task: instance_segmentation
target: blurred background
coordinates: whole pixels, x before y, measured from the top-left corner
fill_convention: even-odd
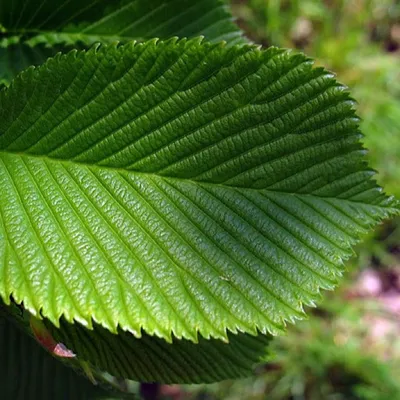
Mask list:
[[[271,347],[271,361],[258,369],[254,378],[233,382],[225,382],[212,386],[163,387],[164,399],[242,400],[400,400],[400,218],[382,226],[361,245],[348,265],[348,271],[340,288],[333,293],[328,293],[323,304],[317,310],[308,310],[309,319],[289,327],[287,336],[275,340]],[[316,59],[317,63],[336,73],[339,81],[349,86],[353,96],[358,102],[358,113],[361,117],[365,145],[370,151],[369,155],[371,166],[379,171],[378,180],[390,194],[400,196],[400,0],[231,0],[233,11],[238,23],[250,39],[265,46],[275,45],[301,51]]]

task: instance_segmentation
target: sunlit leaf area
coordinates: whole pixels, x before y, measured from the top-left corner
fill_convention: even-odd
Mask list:
[[[16,0],[0,2],[0,357],[2,398],[14,400],[59,399],[230,400],[400,400],[400,202],[400,34],[400,4],[394,0],[231,0],[68,0]]]

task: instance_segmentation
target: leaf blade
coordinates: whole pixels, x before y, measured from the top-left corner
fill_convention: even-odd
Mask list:
[[[0,83],[8,84],[16,74],[31,65],[40,65],[49,57],[54,56],[60,51],[67,52],[74,48],[79,49],[88,48],[97,43],[109,44],[117,42],[126,43],[133,40],[144,41],[156,37],[167,39],[175,36],[182,37],[196,37],[202,35],[208,40],[215,42],[225,41],[231,44],[246,43],[243,34],[233,21],[233,17],[222,0],[202,0],[194,2],[187,0],[131,0],[110,2],[105,0],[89,1],[60,1],[44,2],[19,0],[12,3],[4,3],[0,9],[0,21],[6,32],[6,38],[0,41]]]
[[[286,322],[303,317],[303,304],[313,305],[319,298],[319,288],[333,289],[356,240],[377,222],[398,212],[396,201],[382,195],[366,165],[355,116],[348,94],[323,69],[314,69],[303,55],[292,56],[275,48],[262,52],[252,46],[231,47],[176,39],[169,41],[106,47],[57,57],[36,70],[28,70],[0,94],[0,158],[2,234],[5,241],[0,292],[5,301],[11,295],[35,315],[41,314],[57,324],[61,315],[90,327],[93,321],[116,333],[117,325],[140,338],[141,330],[171,341],[173,336],[198,341],[198,335],[227,340],[227,332],[280,333]],[[20,290],[23,275],[26,282],[35,282],[27,295],[27,284]],[[43,283],[52,290],[43,293]]]
[[[32,32],[42,36],[46,43],[58,43],[68,41],[72,44],[76,43],[75,35],[79,35],[78,39],[88,46],[99,40],[96,36],[109,42],[108,35],[112,38],[120,37],[127,40],[150,39],[157,37],[168,39],[173,36],[186,37],[194,37],[203,35],[215,42],[222,41],[245,42],[239,29],[233,22],[233,18],[229,12],[224,2],[217,0],[202,0],[194,3],[188,0],[153,0],[149,1],[139,0],[134,1],[130,0],[111,3],[103,0],[91,1],[83,1],[72,0],[67,3],[60,1],[38,4],[37,0],[27,2],[19,0],[11,4],[5,4],[0,11],[0,19],[7,32],[18,34]]]

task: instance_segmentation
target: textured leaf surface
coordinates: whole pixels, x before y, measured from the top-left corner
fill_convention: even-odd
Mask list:
[[[0,25],[4,27],[6,39],[0,40],[0,79],[7,83],[14,77],[14,71],[18,72],[32,65],[41,65],[49,56],[53,56],[59,51],[68,51],[71,47],[88,46],[96,42],[107,43],[118,41],[125,42],[133,39],[140,40],[150,39],[156,37],[166,39],[174,36],[185,37],[192,37],[203,35],[212,42],[226,41],[232,44],[245,42],[242,33],[234,23],[226,5],[220,0],[131,0],[114,1],[104,0],[14,0],[0,2]],[[11,41],[14,45],[8,48]]]
[[[41,314],[57,325],[61,315],[91,327],[92,319],[114,333],[118,325],[140,337],[142,331],[171,341],[171,335],[196,341],[198,332],[204,337],[228,339],[227,332],[282,332],[285,321],[303,316],[302,303],[313,304],[322,288],[333,288],[342,270],[342,261],[351,255],[351,245],[380,220],[396,212],[394,200],[385,196],[370,177],[374,174],[367,168],[350,96],[324,69],[315,68],[301,55],[292,55],[277,49],[262,51],[250,46],[234,47],[173,40],[99,49],[56,57],[41,67],[24,72],[0,96],[0,293],[6,303],[11,295],[35,315]]]
[[[0,301],[0,320],[4,316],[32,335],[53,355],[54,351],[43,342],[43,333],[52,341],[75,353],[75,357],[57,358],[76,370],[93,377],[101,384],[106,384],[107,389],[112,382],[114,389],[120,386],[122,391],[126,390],[126,380],[142,382],[187,383],[201,383],[212,382],[248,376],[253,372],[256,365],[266,358],[268,345],[271,337],[263,335],[253,336],[245,334],[229,335],[229,344],[215,339],[208,340],[200,338],[199,343],[195,344],[186,340],[176,340],[171,344],[161,339],[144,334],[139,340],[129,333],[119,331],[118,335],[111,334],[108,330],[95,325],[94,330],[88,330],[79,324],[71,324],[62,322],[60,329],[56,328],[47,320],[39,322],[43,327],[39,336],[37,330],[32,330],[32,315],[13,304],[6,306]],[[109,375],[104,383],[104,370]]]
[[[270,337],[263,335],[253,336],[241,333],[228,335],[229,344],[216,339],[207,340],[200,337],[197,344],[187,340],[180,340],[174,339],[170,345],[165,340],[143,334],[141,338],[137,339],[129,333],[120,331],[117,336],[98,326],[93,330],[88,330],[77,324],[73,325],[66,323],[62,323],[60,331],[48,324],[56,339],[63,343],[77,354],[77,360],[85,362],[95,370],[106,371],[113,376],[141,382],[186,383],[209,383],[229,379],[236,379],[246,377],[253,373],[255,365],[265,358]]]
[[[213,41],[243,42],[242,33],[232,21],[232,17],[223,1],[217,0],[201,0],[193,2],[192,0],[121,0],[117,1],[99,0],[55,0],[50,2],[45,0],[15,0],[11,2],[2,2],[0,9],[0,21],[8,33],[15,34],[28,33],[32,32],[37,34],[52,35],[54,40],[71,40],[75,43],[74,35],[80,40],[87,44],[93,43],[97,41],[125,39],[150,39],[155,37],[168,38],[173,36],[186,37],[203,35]],[[57,39],[57,34],[65,34],[64,38]]]

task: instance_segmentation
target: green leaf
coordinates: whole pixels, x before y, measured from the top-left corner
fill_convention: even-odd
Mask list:
[[[1,370],[0,379],[0,384],[2,391],[2,398],[16,400],[55,400],[71,400],[94,400],[107,399],[111,400],[111,396],[98,387],[94,386],[82,377],[77,375],[72,369],[68,368],[49,355],[31,338],[6,319],[0,316],[0,366]]]
[[[97,42],[110,43],[117,41],[126,42],[133,39],[140,40],[151,39],[155,37],[166,39],[174,36],[185,37],[192,37],[203,35],[211,42],[226,41],[232,44],[247,42],[240,30],[234,23],[231,15],[223,1],[216,0],[138,0],[108,1],[110,0],[54,0],[50,1],[40,0],[15,0],[0,4],[0,23],[5,29],[5,38],[0,43],[0,80],[7,84],[14,76],[14,70],[18,72],[31,65],[40,65],[49,57],[60,51],[66,52],[77,46],[89,46]],[[11,37],[13,45],[11,49],[7,49]]]
[[[396,201],[386,197],[372,179],[359,138],[358,123],[348,93],[322,68],[313,68],[309,59],[273,48],[263,52],[255,47],[204,43],[196,39],[103,47],[56,57],[39,68],[25,71],[0,93],[0,294],[7,303],[11,295],[36,317],[42,315],[58,326],[60,315],[91,328],[92,320],[114,333],[118,326],[140,338],[143,331],[172,342],[172,335],[198,342],[198,336],[228,340],[228,332],[275,333],[284,331],[285,321],[303,317],[303,304],[313,304],[319,297],[319,288],[332,289],[343,271],[343,261],[351,255],[351,246],[380,220],[398,212]]]
[[[97,325],[94,330],[88,330],[77,324],[62,323],[61,329],[57,329],[48,324],[49,328],[57,339],[76,352],[78,361],[87,363],[93,370],[106,371],[113,376],[141,382],[186,383],[208,383],[220,381],[227,379],[236,379],[246,377],[252,374],[257,363],[267,356],[267,347],[271,337],[263,335],[253,336],[241,333],[236,335],[228,334],[229,344],[216,339],[207,340],[200,337],[197,344],[187,340],[174,339],[171,344],[162,339],[143,334],[141,338],[137,339],[129,333],[120,331],[115,335]]]
[[[16,0],[12,2],[6,2],[0,6],[0,20],[8,34],[26,34],[32,32],[36,34],[48,35],[57,41],[82,41],[87,44],[107,40],[113,40],[150,39],[155,37],[168,38],[173,36],[188,37],[203,35],[209,39],[216,42],[225,40],[233,43],[244,42],[241,32],[235,24],[224,2],[220,0],[201,0],[194,2],[190,0],[122,0],[111,2],[107,0],[55,0],[50,2],[42,0]],[[57,39],[57,35],[65,36]],[[78,40],[74,39],[75,34]]]
[[[11,38],[0,41],[0,85],[8,85],[11,80],[21,71],[33,65],[40,65],[48,58],[53,56],[58,52],[63,50],[65,51],[72,50],[72,47],[57,45],[51,47],[47,47],[41,43],[34,46],[29,45],[20,42],[20,38],[16,37]]]
[[[142,338],[137,339],[129,333],[120,331],[115,335],[97,325],[93,330],[88,330],[78,324],[70,324],[62,321],[60,329],[55,328],[48,320],[42,321],[34,319],[34,328],[31,315],[12,304],[8,307],[0,302],[0,319],[2,310],[4,315],[34,337],[52,354],[57,358],[100,384],[104,383],[104,370],[115,379],[114,387],[118,388],[116,382],[122,382],[126,386],[126,379],[142,382],[187,383],[204,383],[248,376],[253,372],[256,365],[265,359],[267,355],[267,350],[271,337],[262,335],[254,336],[243,334],[234,335],[229,333],[229,344],[215,339],[208,340],[200,338],[199,343],[195,344],[190,341],[176,339],[170,344],[161,339],[143,334]],[[67,350],[60,354],[47,345],[51,342],[58,343],[58,347]],[[65,356],[66,353],[72,353],[72,349],[76,357]],[[110,380],[105,382],[109,386]]]

